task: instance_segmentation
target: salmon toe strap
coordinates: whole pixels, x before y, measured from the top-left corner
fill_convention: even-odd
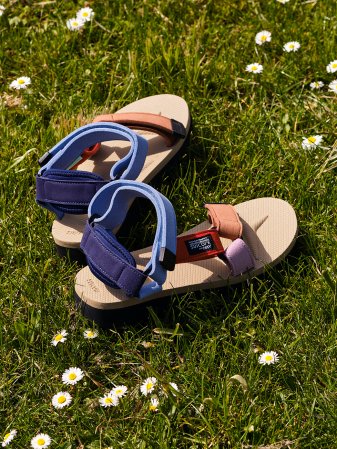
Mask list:
[[[213,227],[218,231],[220,236],[234,240],[241,237],[242,233],[242,224],[236,211],[233,206],[227,204],[215,203],[208,203],[204,205],[208,212],[208,218]]]

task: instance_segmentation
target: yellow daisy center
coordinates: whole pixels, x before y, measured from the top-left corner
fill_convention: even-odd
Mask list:
[[[257,70],[257,66],[253,65],[255,66],[253,66],[250,68],[254,71]]]
[[[269,355],[268,355],[265,357],[266,361],[272,361],[273,360],[273,356]]]
[[[146,385],[146,389],[149,390],[153,387],[153,385],[151,382]]]
[[[312,136],[311,135],[308,139],[309,142],[311,143],[315,143],[316,141],[316,137]]]
[[[58,341],[62,340],[63,336],[62,334],[57,334],[54,339],[58,342]]]
[[[108,404],[112,404],[113,402],[112,398],[109,397],[105,399],[105,402]]]
[[[94,335],[95,334],[91,331],[88,331],[87,333],[87,337],[92,338]]]
[[[78,22],[77,21],[73,21],[73,26],[76,26],[74,27],[78,26]]]
[[[39,438],[37,441],[37,444],[41,446],[43,446],[45,444],[45,440],[43,438]]]
[[[12,434],[8,433],[4,436],[4,441],[6,441],[11,435]]]
[[[75,373],[70,373],[69,376],[70,381],[71,380],[75,380],[77,376]]]
[[[66,401],[66,397],[62,395],[63,396],[58,397],[58,403],[62,404],[63,403]]]
[[[262,41],[266,41],[267,37],[266,35],[263,35],[261,38]]]
[[[18,82],[18,84],[25,84],[25,81],[23,79],[19,79]]]
[[[337,68],[337,63],[333,63],[332,66],[333,68]]]
[[[117,389],[115,392],[116,395],[124,393],[123,392],[123,390],[121,389]]]
[[[291,44],[290,43],[289,48],[293,49],[294,48],[294,44]]]
[[[157,407],[154,405],[150,405],[149,408],[149,410],[154,411],[155,411]]]
[[[88,17],[89,13],[88,15],[88,12],[84,12],[82,13],[83,17]]]

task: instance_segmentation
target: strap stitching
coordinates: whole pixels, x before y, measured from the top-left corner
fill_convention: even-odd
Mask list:
[[[96,239],[100,246],[109,253],[113,256],[117,258],[122,264],[126,268],[131,267],[131,271],[135,271],[134,275],[135,274],[141,281],[142,275],[144,273],[139,272],[139,271],[137,268],[133,267],[129,264],[127,264],[115,254],[110,250],[103,245],[98,238],[95,233],[91,229],[91,235],[93,235],[94,239]],[[102,271],[102,272],[106,274],[109,279],[111,279],[111,276],[107,273],[106,273],[104,269],[100,268]],[[127,287],[121,284],[123,288],[127,289]],[[92,259],[90,256],[89,258],[92,260]],[[114,282],[116,282],[112,280],[114,279],[111,280]],[[120,279],[120,274],[119,277]]]

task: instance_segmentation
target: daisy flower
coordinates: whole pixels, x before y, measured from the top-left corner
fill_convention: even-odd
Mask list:
[[[256,34],[255,39],[256,44],[261,45],[265,43],[266,42],[270,42],[271,40],[271,34],[269,31],[265,31],[265,30]]]
[[[335,93],[337,93],[337,80],[332,80],[334,81],[330,82],[329,87],[329,91],[331,91]]]
[[[333,60],[335,61],[331,61],[326,68],[327,72],[329,73],[333,73],[337,71],[337,60]]]
[[[296,52],[300,47],[300,43],[296,41],[290,41],[292,42],[288,42],[283,46],[283,50],[287,52]]]
[[[148,377],[143,383],[140,388],[141,393],[145,396],[146,396],[153,391],[155,386],[157,383],[157,379],[154,377]]]
[[[305,149],[310,149],[315,148],[315,147],[320,145],[323,139],[323,136],[319,135],[314,135],[316,136],[311,136],[307,138],[303,138],[302,144],[302,148]]]
[[[175,391],[179,392],[179,389],[176,383],[172,382],[169,383],[169,384]],[[172,394],[175,396],[175,395],[173,392]]]
[[[71,367],[64,372],[62,376],[62,382],[65,384],[74,385],[84,377],[84,372],[80,369],[75,367]]]
[[[2,442],[2,447],[4,447],[6,446],[13,440],[17,433],[17,430],[14,429],[12,430],[6,434],[5,435]]]
[[[74,31],[76,31],[82,28],[84,28],[83,27],[85,23],[82,19],[78,18],[73,18],[67,20],[66,24],[69,30]]]
[[[2,16],[6,8],[2,5],[0,5],[0,16]]]
[[[100,398],[99,399],[99,403],[104,407],[118,406],[119,401],[118,397],[110,392],[110,393],[107,394]]]
[[[324,85],[325,84],[321,81],[315,81],[310,83],[310,88],[313,89],[319,89],[323,87]]]
[[[97,337],[98,336],[98,332],[95,330],[88,329],[83,332],[83,335],[86,340],[87,339],[93,339]]]
[[[253,63],[248,65],[247,65],[245,70],[252,73],[261,73],[263,70],[263,66],[261,64],[257,63]]]
[[[56,346],[59,343],[64,343],[66,340],[66,336],[69,334],[65,331],[67,330],[61,330],[61,331],[56,333],[53,338],[52,341],[52,345]]]
[[[21,76],[23,77],[20,77],[10,83],[10,88],[17,89],[17,90],[22,89],[26,89],[28,85],[32,84],[31,83],[31,78],[25,76]]]
[[[85,7],[83,8],[82,8],[77,12],[76,17],[77,19],[81,19],[84,22],[91,21],[95,14],[91,7]]]
[[[60,409],[66,406],[67,406],[71,403],[72,399],[71,395],[67,392],[60,392],[56,394],[55,394],[52,399],[52,404],[55,408]]]
[[[278,2],[284,4],[290,1],[288,0],[277,0]]]
[[[118,385],[110,391],[110,394],[116,396],[118,398],[122,397],[126,394],[127,390],[127,387],[123,385]]]
[[[265,352],[262,354],[260,356],[258,360],[259,363],[264,365],[267,364],[273,364],[279,361],[279,357],[276,351],[271,351],[269,352]]]
[[[151,400],[149,407],[149,410],[154,412],[158,410],[159,401],[157,397],[152,397]]]
[[[31,446],[35,449],[41,448],[45,448],[49,446],[51,442],[49,435],[40,433],[42,434],[40,434],[36,435],[31,441]]]

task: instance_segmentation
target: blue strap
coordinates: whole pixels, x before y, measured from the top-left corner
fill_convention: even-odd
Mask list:
[[[41,176],[36,176],[36,200],[38,204],[52,211],[60,218],[66,213],[71,214],[83,214],[87,213],[88,206],[92,198],[98,190],[110,181],[103,181],[103,178],[96,174],[82,171],[71,171],[67,170],[49,169]]]
[[[37,175],[41,176],[46,170],[53,169],[69,169],[79,158],[85,149],[99,142],[115,140],[129,141],[131,145],[130,149],[127,155],[115,164],[110,171],[110,176],[112,180],[117,179],[136,179],[143,167],[148,150],[148,141],[128,128],[118,124],[106,122],[99,123],[94,123],[80,127],[63,139],[48,152],[48,156],[52,156],[46,163],[39,171]]]
[[[80,214],[86,213],[90,200],[99,189],[108,182],[96,174],[82,171],[68,170],[78,160],[85,149],[99,142],[111,140],[117,140],[130,141],[131,145],[128,154],[114,165],[109,173],[113,180],[119,178],[127,178],[136,179],[143,167],[148,149],[148,142],[128,128],[118,124],[102,122],[83,126],[71,133],[41,158],[46,162],[40,170],[36,178],[37,195],[36,199],[39,204],[55,213],[61,219],[65,213]]]
[[[173,207],[169,200],[153,188],[145,184],[134,181],[128,181],[124,180],[110,183],[100,189],[93,198],[88,209],[88,214],[91,222],[103,226],[104,228],[113,230],[120,227],[125,218],[131,202],[137,197],[146,198],[151,201],[155,208],[157,215],[157,227],[153,245],[151,257],[144,270],[145,274],[153,279],[153,282],[142,286],[139,293],[141,298],[160,290],[162,285],[166,281],[167,270],[174,270],[176,247],[176,219]]]
[[[81,243],[81,248],[85,253],[89,267],[96,277],[109,286],[113,288],[121,288],[130,296],[137,296],[147,277],[146,275],[136,268],[136,264],[134,259],[130,252],[123,247],[112,233],[101,226],[91,223],[87,223],[85,229]]]

